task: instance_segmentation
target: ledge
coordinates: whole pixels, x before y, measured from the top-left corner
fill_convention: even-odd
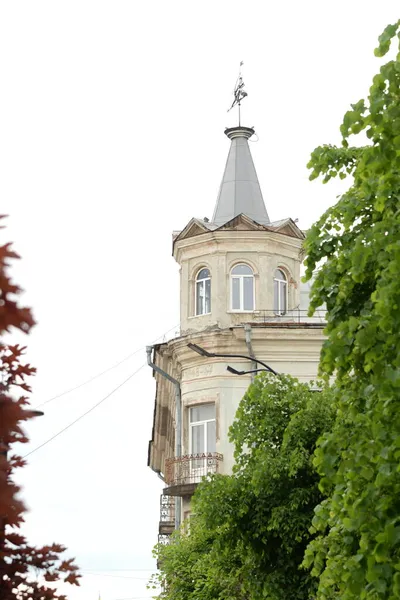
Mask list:
[[[199,483],[181,483],[183,484],[173,485],[163,489],[163,494],[166,496],[172,496],[179,497],[192,496],[194,493]]]

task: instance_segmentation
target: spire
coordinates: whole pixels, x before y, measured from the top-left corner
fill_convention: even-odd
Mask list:
[[[220,226],[242,213],[258,223],[266,226],[270,222],[262,195],[261,190],[248,143],[248,139],[254,134],[254,129],[241,126],[226,129],[225,133],[231,141],[231,145],[212,220],[216,225]]]

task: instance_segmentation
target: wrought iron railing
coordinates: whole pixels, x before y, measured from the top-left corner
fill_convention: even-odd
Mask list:
[[[324,324],[326,321],[326,317],[327,311],[324,309],[317,309],[311,318],[308,314],[308,310],[304,310],[297,308],[280,312],[272,310],[261,309],[259,310],[255,310],[253,314],[253,321],[258,322],[280,324],[300,323],[309,324]]]
[[[159,534],[158,537],[158,543],[164,545],[166,545],[170,543],[171,539],[170,535],[166,534]]]
[[[223,458],[222,454],[216,453],[199,453],[170,458],[165,460],[165,480],[168,486],[177,486],[195,484],[199,483],[206,475],[220,472],[220,468]]]
[[[161,534],[170,535],[174,529],[175,525],[175,497],[171,496],[161,495],[160,498],[160,509],[159,532]]]

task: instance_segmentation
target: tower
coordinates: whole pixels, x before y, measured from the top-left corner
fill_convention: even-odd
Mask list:
[[[156,393],[152,439],[149,444],[148,465],[165,480],[160,527],[162,540],[190,514],[190,500],[201,477],[211,472],[230,473],[233,465],[233,449],[228,440],[228,431],[240,401],[251,381],[252,374],[237,375],[234,371],[249,371],[257,367],[257,360],[265,362],[275,371],[292,374],[305,382],[316,377],[323,334],[323,317],[308,318],[306,296],[300,286],[300,270],[304,235],[291,218],[270,222],[248,143],[255,130],[239,125],[225,130],[230,146],[212,220],[192,218],[182,231],[173,234],[173,256],[180,266],[180,336],[148,349],[148,360],[156,379]]]

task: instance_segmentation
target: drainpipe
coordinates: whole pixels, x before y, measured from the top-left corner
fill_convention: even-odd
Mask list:
[[[254,352],[252,346],[251,337],[252,331],[251,326],[250,324],[246,324],[244,325],[245,335],[245,340],[248,351],[251,358],[255,358]],[[255,370],[257,369],[257,363],[253,362],[252,363],[252,369]],[[253,372],[251,375],[251,380],[253,383],[255,375]]]
[[[175,385],[176,422],[177,425],[176,430],[176,456],[179,457],[182,455],[182,448],[181,444],[182,434],[182,415],[180,382],[152,362],[151,357],[153,346],[146,346],[147,360],[147,364],[155,371]],[[181,503],[179,499],[175,506],[175,529],[180,528],[181,518]]]

